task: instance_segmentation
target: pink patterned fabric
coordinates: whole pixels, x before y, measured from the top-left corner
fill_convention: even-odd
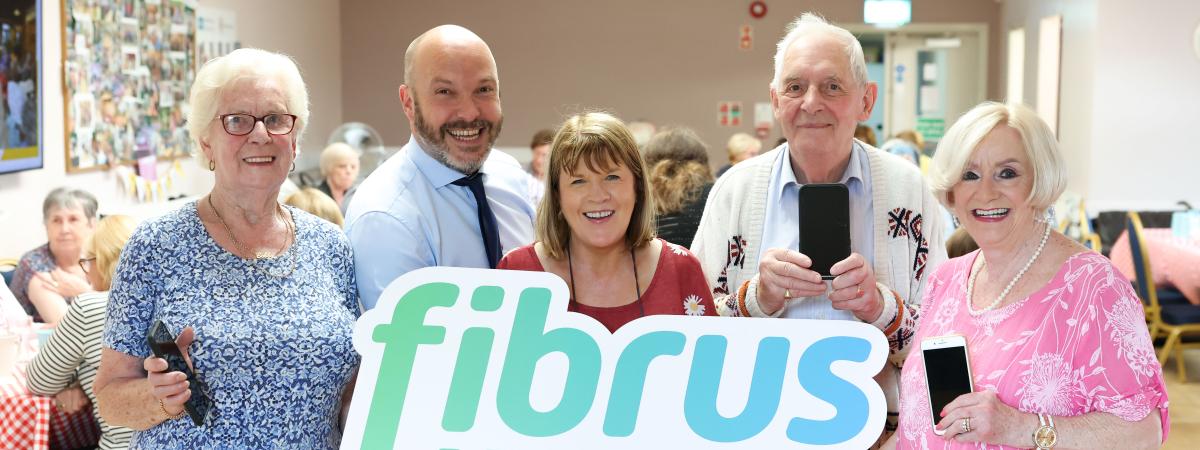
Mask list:
[[[1200,239],[1190,239],[1175,237],[1171,229],[1145,228],[1142,234],[1145,240],[1144,251],[1148,253],[1151,264],[1151,272],[1157,286],[1175,286],[1193,304],[1200,305],[1200,271],[1196,270],[1200,263]],[[1123,232],[1113,246],[1110,253],[1110,257],[1116,267],[1130,280],[1136,280],[1130,245],[1127,231]]]
[[[931,336],[961,334],[967,338],[975,391],[993,390],[1004,403],[1026,412],[1048,414],[1054,416],[1076,416],[1098,411],[1112,414],[1130,422],[1144,419],[1156,407],[1161,412],[1164,442],[1169,428],[1166,389],[1144,320],[1143,309],[1132,288],[1109,260],[1090,251],[1071,256],[1051,281],[1026,299],[975,317],[967,313],[965,296],[966,280],[978,251],[943,263],[928,283],[916,342]],[[914,348],[903,366],[898,449],[999,449],[1007,447],[948,441],[934,434],[921,352]]]

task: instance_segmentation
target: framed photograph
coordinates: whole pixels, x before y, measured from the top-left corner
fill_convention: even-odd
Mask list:
[[[180,0],[61,0],[63,17],[65,125],[68,173],[104,169],[116,164],[131,164],[148,152],[159,161],[188,156],[191,141],[182,119],[188,108],[186,97],[179,94],[192,85],[196,66],[196,19],[195,2]]]
[[[42,96],[41,76],[42,70],[40,25],[41,19],[41,0],[0,0],[0,94],[0,174],[43,167],[43,156],[41,144]]]

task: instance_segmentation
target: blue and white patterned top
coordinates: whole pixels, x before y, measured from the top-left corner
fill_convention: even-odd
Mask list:
[[[333,225],[301,210],[288,207],[296,225],[296,242],[281,256],[256,263],[273,273],[286,273],[295,259],[297,266],[292,276],[282,279],[267,275],[217,245],[203,227],[194,202],[139,227],[125,246],[112,287],[103,339],[104,346],[141,359],[151,354],[145,337],[154,321],[161,318],[175,335],[188,325],[197,332],[190,354],[199,379],[208,385],[213,408],[204,425],[197,428],[188,418],[172,420],[133,435],[132,449],[257,448],[337,449],[341,436],[337,424],[341,395],[360,361],[352,345],[353,324],[360,314],[350,246],[345,236]]]

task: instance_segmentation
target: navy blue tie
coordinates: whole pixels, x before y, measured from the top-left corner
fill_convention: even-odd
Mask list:
[[[487,200],[481,171],[474,174],[454,181],[454,185],[468,187],[475,198],[477,205],[479,226],[483,237],[484,247],[490,268],[496,268],[501,255],[501,248],[498,235],[498,229],[495,216],[490,207]]]

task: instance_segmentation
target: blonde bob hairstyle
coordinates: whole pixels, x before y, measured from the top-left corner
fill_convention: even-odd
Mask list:
[[[200,149],[200,140],[213,130],[223,132],[221,127],[209,128],[216,118],[224,90],[233,86],[239,81],[250,79],[273,79],[281,84],[286,100],[286,112],[298,116],[292,133],[296,138],[297,148],[309,118],[309,102],[307,90],[297,65],[290,56],[252,48],[240,48],[226,55],[209,60],[197,72],[189,95],[190,109],[187,116],[187,129],[195,145],[194,150],[197,161],[207,170],[210,161]]]
[[[654,203],[651,195],[644,162],[634,138],[623,122],[610,114],[599,112],[591,112],[573,116],[565,121],[556,134],[551,144],[546,185],[547,191],[538,209],[536,228],[536,236],[552,259],[565,258],[572,231],[562,213],[559,184],[563,174],[572,174],[581,167],[598,172],[606,172],[620,165],[627,167],[634,177],[636,201],[626,233],[626,243],[632,248],[637,248],[651,241],[655,235]]]
[[[134,230],[136,223],[133,218],[123,215],[112,215],[104,218],[99,221],[92,236],[84,248],[95,258],[92,270],[97,272],[97,276],[100,281],[99,285],[91,286],[98,291],[106,291],[110,289],[113,276],[123,248]]]
[[[1014,129],[1020,134],[1025,153],[1030,162],[1033,180],[1032,188],[1027,201],[1035,211],[1046,211],[1065,189],[1067,176],[1066,166],[1057,147],[1056,138],[1045,122],[1033,111],[1023,105],[1007,105],[995,102],[984,102],[964,114],[948,130],[938,144],[929,174],[931,187],[935,195],[948,209],[953,207],[949,194],[952,188],[960,181],[981,141],[997,126],[1005,125]]]
[[[336,202],[330,197],[321,191],[310,187],[306,187],[292,194],[286,199],[284,203],[312,214],[320,218],[330,222],[341,228],[344,224],[344,217]]]

